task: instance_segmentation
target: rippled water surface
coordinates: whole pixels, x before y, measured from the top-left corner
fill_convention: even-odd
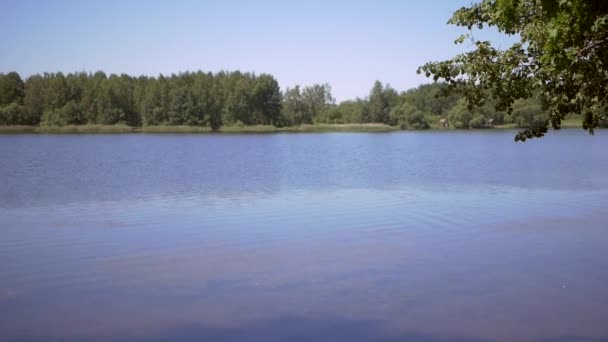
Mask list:
[[[0,135],[0,340],[134,340],[270,341],[539,340],[608,339],[608,135],[602,130],[595,138],[577,130],[565,130],[521,145],[513,142],[514,132],[224,135]]]

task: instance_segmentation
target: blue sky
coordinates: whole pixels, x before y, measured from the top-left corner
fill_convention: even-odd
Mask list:
[[[417,67],[430,60],[446,59],[465,48],[453,45],[454,38],[465,31],[445,24],[452,12],[471,1],[453,0],[433,0],[319,1],[315,0],[297,1],[246,1],[226,0],[222,1],[86,0],[56,1],[0,0],[0,72],[17,71],[24,77],[42,72],[104,71],[108,73],[118,73],[156,75],[198,70],[210,71],[237,70],[269,73],[275,76],[283,88],[297,84],[330,83],[335,97],[339,100],[366,96],[375,80],[389,83],[401,91],[429,81],[415,73]],[[499,42],[502,38],[494,33],[487,38]]]

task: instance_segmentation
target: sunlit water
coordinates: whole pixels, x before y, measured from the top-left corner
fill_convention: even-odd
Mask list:
[[[513,143],[514,132],[342,134],[197,135],[0,135],[0,340],[116,340],[135,339],[223,341],[270,341],[537,340],[608,339],[608,135],[603,131],[594,137],[573,129],[523,144]]]

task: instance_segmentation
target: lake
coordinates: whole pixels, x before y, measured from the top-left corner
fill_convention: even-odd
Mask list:
[[[442,341],[608,339],[608,134],[601,130],[593,137],[581,130],[563,130],[523,144],[513,142],[515,131],[282,134],[254,135],[1,135],[0,140],[0,340],[101,340],[296,341]]]

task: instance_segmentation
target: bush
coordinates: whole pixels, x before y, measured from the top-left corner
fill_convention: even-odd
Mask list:
[[[122,124],[126,123],[124,111],[120,108],[115,107],[105,108],[104,112],[98,113],[100,114],[98,118],[99,123],[106,125],[111,125],[120,123]]]
[[[485,128],[487,127],[486,122],[486,118],[481,115],[476,115],[476,116],[472,118],[469,122],[469,127],[472,128],[476,129]]]
[[[12,103],[5,106],[0,107],[0,125],[20,125],[27,124],[27,119],[24,115],[24,111],[23,106],[19,105],[16,103]]]
[[[425,116],[421,111],[417,110],[416,110],[406,117],[406,120],[407,128],[412,129],[420,130],[422,129],[426,129],[430,128],[430,126]]]
[[[389,124],[393,125],[398,125],[402,129],[428,129],[430,126],[423,112],[422,112],[412,105],[406,102],[400,106],[396,107],[390,112],[389,119]]]
[[[60,109],[48,110],[43,113],[41,125],[46,126],[54,126],[77,125],[86,123],[84,117],[80,104],[74,101],[68,101],[65,106]]]
[[[466,108],[466,104],[464,107],[457,105],[450,111],[448,115],[448,119],[451,125],[455,128],[461,129],[465,129],[469,128],[469,123],[472,118],[472,113]]]
[[[67,125],[67,122],[63,116],[61,110],[47,110],[42,114],[41,126],[59,126],[59,127]]]
[[[532,103],[528,101],[517,101],[513,106],[512,118],[514,123],[520,128],[528,128],[533,126],[548,119],[548,113],[542,109],[541,105],[536,103]]]

